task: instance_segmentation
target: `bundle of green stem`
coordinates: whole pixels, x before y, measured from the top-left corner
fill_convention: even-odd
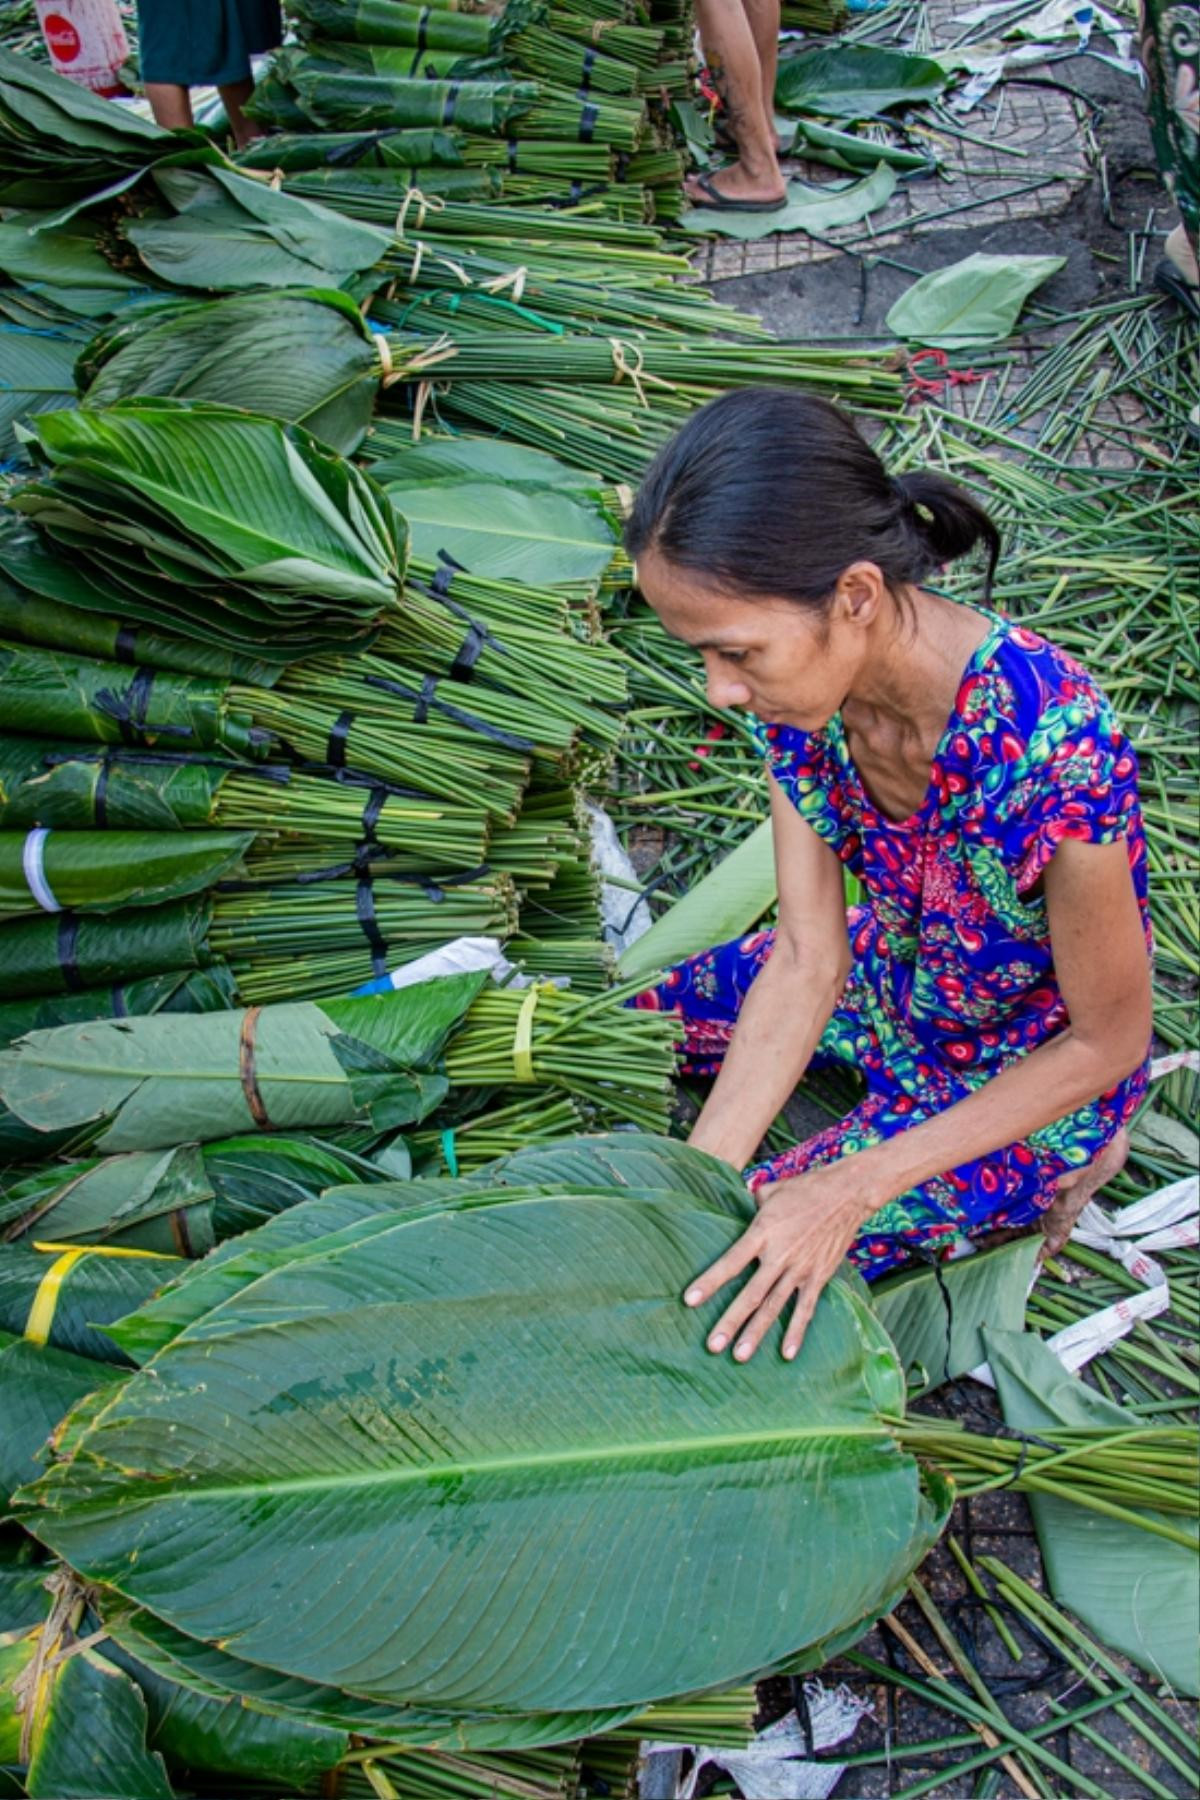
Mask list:
[[[1183,1515],[1193,1520],[1200,1516],[1200,1452],[1194,1431],[1177,1427],[1144,1425],[1114,1432],[1100,1428],[1054,1428],[1053,1440],[1024,1435],[992,1438],[965,1431],[960,1424],[912,1414],[895,1428],[905,1447],[951,1476],[964,1497],[1005,1487],[1032,1494],[1052,1495],[1196,1550],[1197,1532],[1158,1516],[1164,1513]]]
[[[201,830],[215,826],[265,835],[273,846],[314,839],[327,846],[324,857],[368,839],[384,847],[400,864],[425,868],[471,868],[482,860],[489,840],[487,806],[435,800],[410,790],[398,791],[347,770],[308,774],[286,764],[249,767],[187,755],[115,749],[103,752],[31,738],[0,738],[0,828],[11,829],[44,826],[83,832],[97,826],[118,830]]]
[[[586,1000],[553,987],[533,986],[523,991],[499,988],[484,991],[473,1005],[465,1025],[447,1049],[445,1067],[453,1086],[489,1088],[535,1084],[561,1089],[593,1107],[599,1123],[625,1121],[651,1131],[664,1131],[668,1120],[674,1063],[674,1025],[670,1017],[625,1009],[630,984]]]
[[[511,1102],[488,1105],[482,1110],[460,1116],[454,1108],[445,1108],[427,1125],[409,1134],[407,1141],[416,1169],[423,1173],[456,1177],[480,1168],[499,1157],[512,1155],[531,1144],[550,1142],[585,1132],[589,1123],[586,1109],[570,1096],[540,1093]]]
[[[501,330],[474,333],[452,324],[433,341],[412,333],[393,333],[387,336],[393,374],[401,380],[429,377],[439,384],[461,380],[500,379],[510,383],[543,382],[633,386],[643,406],[650,407],[662,392],[678,387],[702,389],[706,399],[726,387],[760,385],[803,388],[831,393],[856,410],[895,410],[902,398],[904,384],[891,354],[865,352],[857,355],[806,345],[732,345],[710,337],[674,339],[547,334],[538,339],[525,332]]]
[[[454,714],[480,721],[472,696],[470,709],[434,697],[423,722],[413,720],[423,682],[418,680],[402,710],[394,692],[368,686],[364,680],[343,682],[338,674],[316,674],[309,666],[303,682],[290,692],[235,687],[231,692],[238,707],[249,707],[255,720],[306,761],[325,766],[333,763],[451,803],[461,803],[465,794],[476,797],[487,814],[502,821],[514,819],[528,774],[534,742],[517,736],[503,726],[482,730]]]
[[[234,893],[223,887],[215,893],[209,939],[213,949],[230,963],[241,996],[250,1004],[265,1004],[287,999],[315,999],[345,993],[459,936],[508,936],[516,922],[515,890],[503,873],[437,888],[403,876],[383,877],[367,866],[356,880],[334,879],[285,887],[248,886]]]
[[[383,1744],[352,1751],[336,1770],[337,1794],[349,1800],[461,1800],[485,1794],[492,1800],[573,1800],[578,1791],[579,1749],[577,1745],[511,1752],[453,1753]]]
[[[1146,1417],[1175,1413],[1181,1419],[1193,1420],[1200,1397],[1200,1374],[1196,1348],[1200,1330],[1200,1262],[1191,1250],[1154,1254],[1167,1263],[1171,1308],[1152,1322],[1138,1321],[1128,1337],[1119,1340],[1089,1367],[1105,1396]],[[1028,1328],[1053,1333],[1141,1289],[1141,1284],[1119,1264],[1085,1246],[1071,1242],[1053,1259],[1048,1259],[1026,1308]],[[1155,1099],[1160,1110],[1166,1105],[1161,1089]],[[1078,1285],[1086,1271],[1086,1286]]]
[[[559,214],[538,214],[539,234],[546,218],[588,226],[598,247],[592,267],[577,263],[568,269],[545,253],[542,238],[532,238],[529,213],[508,209],[515,225],[505,239],[480,239],[480,250],[462,242],[435,244],[414,230],[415,218],[408,219],[405,243],[395,245],[382,262],[393,281],[372,304],[372,319],[385,324],[409,325],[416,302],[430,292],[447,296],[430,309],[437,316],[443,306],[450,314],[510,322],[514,305],[545,330],[547,321],[568,329],[649,336],[658,332],[709,334],[762,340],[770,336],[758,320],[715,302],[703,289],[679,285],[677,277],[687,271],[682,259],[661,256],[656,267],[627,273],[616,270],[607,259],[607,244],[612,225],[606,221],[564,221]],[[644,262],[651,252],[637,252]]]

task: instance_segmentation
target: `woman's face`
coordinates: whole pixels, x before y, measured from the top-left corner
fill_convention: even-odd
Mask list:
[[[704,659],[708,697],[714,707],[747,709],[759,717],[810,732],[822,729],[842,706],[862,665],[869,626],[877,608],[867,600],[866,615],[842,580],[828,612],[810,611],[788,601],[768,598],[749,600],[701,585],[694,571],[679,569],[652,550],[637,561],[638,586],[667,632],[698,650]]]

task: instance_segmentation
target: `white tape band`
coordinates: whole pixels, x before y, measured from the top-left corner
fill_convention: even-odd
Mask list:
[[[27,834],[23,849],[23,869],[26,882],[33,897],[41,909],[50,913],[58,913],[63,910],[49,886],[44,869],[44,846],[50,834],[49,828],[36,828]]]

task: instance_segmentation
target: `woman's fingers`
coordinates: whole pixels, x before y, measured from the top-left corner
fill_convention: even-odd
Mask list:
[[[745,1363],[755,1353],[767,1331],[780,1315],[788,1300],[796,1290],[796,1279],[793,1273],[787,1272],[779,1276],[756,1308],[738,1339],[733,1351],[734,1359]]]
[[[701,1305],[718,1292],[720,1288],[746,1269],[758,1257],[760,1250],[757,1238],[751,1243],[751,1233],[747,1231],[685,1291],[684,1300],[689,1307]]]
[[[776,1271],[768,1271],[761,1267],[734,1298],[707,1337],[707,1346],[714,1354],[723,1351],[770,1291],[776,1277]]]
[[[793,1360],[799,1351],[822,1290],[822,1285],[809,1279],[800,1286],[789,1324],[785,1333],[782,1354],[785,1360]]]

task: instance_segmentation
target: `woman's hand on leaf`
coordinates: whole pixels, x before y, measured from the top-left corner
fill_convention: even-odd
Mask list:
[[[863,1221],[875,1207],[874,1201],[864,1199],[862,1182],[855,1177],[852,1156],[828,1167],[815,1169],[762,1190],[758,1216],[732,1247],[689,1286],[684,1296],[686,1305],[699,1307],[754,1264],[758,1266],[706,1337],[707,1349],[719,1354],[732,1343],[734,1359],[745,1362],[752,1356],[775,1321],[794,1302],[784,1338],[782,1355],[790,1361],[797,1354],[821,1293],[839,1267]]]

